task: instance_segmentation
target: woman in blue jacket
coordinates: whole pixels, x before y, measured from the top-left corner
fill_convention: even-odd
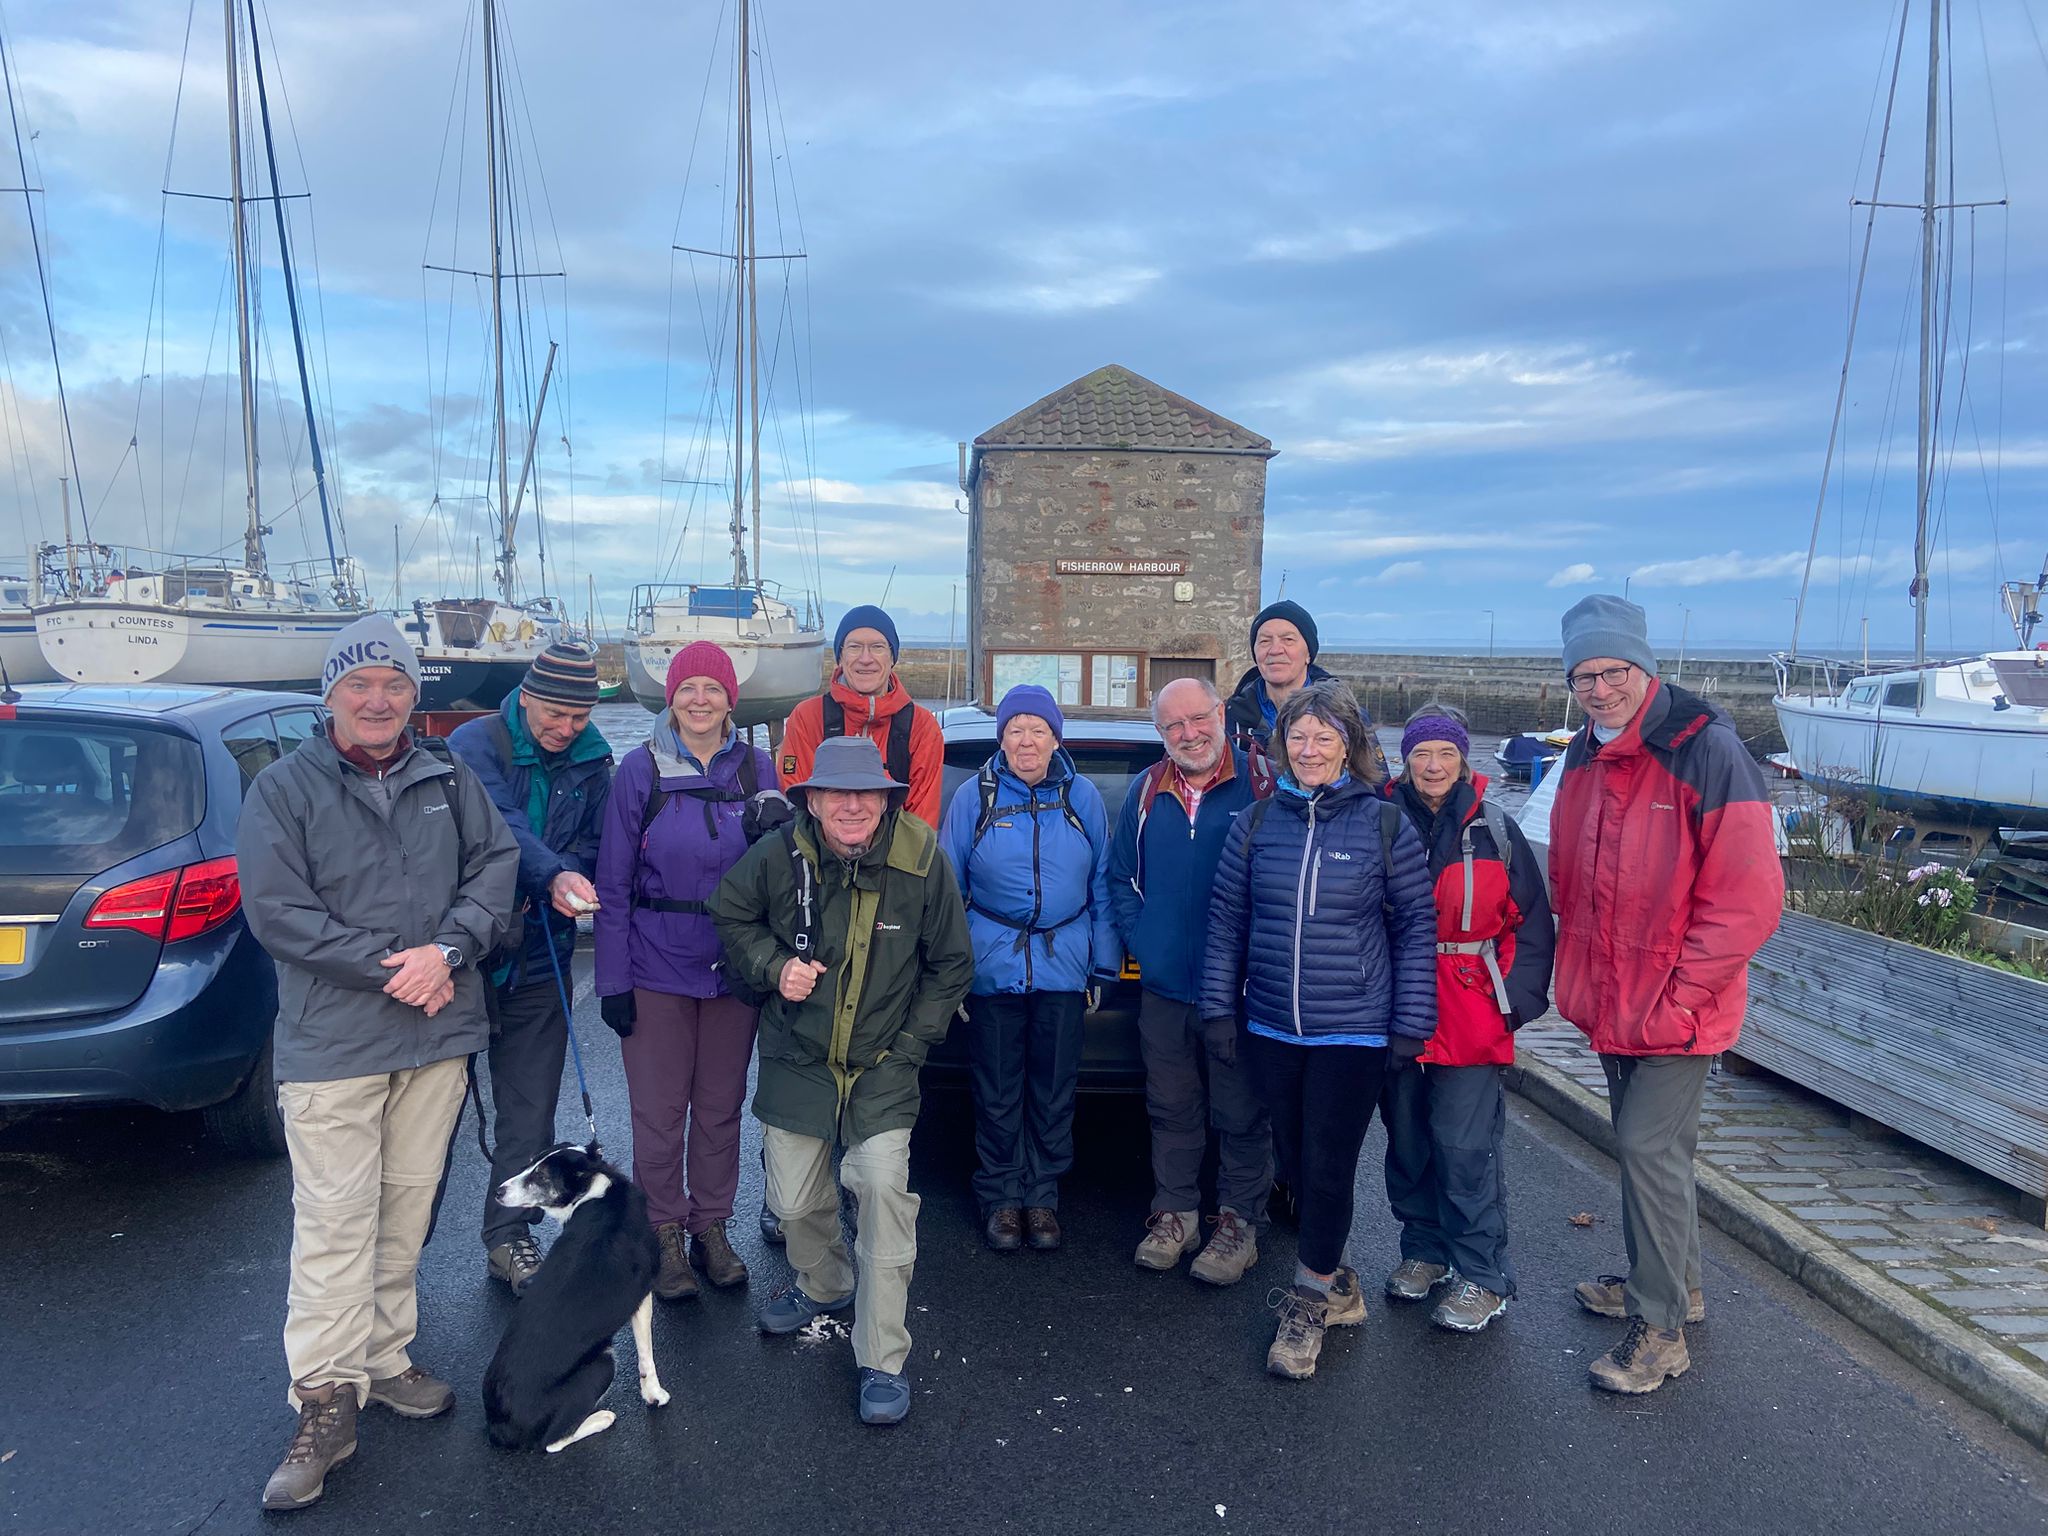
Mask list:
[[[1059,1248],[1058,1181],[1072,1163],[1072,1121],[1088,994],[1121,964],[1121,946],[1114,933],[1107,881],[1109,838],[1103,801],[1060,744],[1065,721],[1047,690],[1025,684],[1008,691],[997,708],[999,749],[976,777],[957,787],[939,833],[967,906],[976,962],[966,1030],[980,1167],[973,1182],[989,1247],[1001,1252]]]
[[[1316,683],[1291,696],[1279,711],[1272,739],[1278,782],[1273,798],[1239,816],[1226,841],[1212,900],[1202,993],[1205,1038],[1212,1055],[1227,1063],[1241,1050],[1248,1076],[1271,1112],[1276,1152],[1298,1177],[1299,1259],[1293,1285],[1283,1294],[1268,1370],[1296,1380],[1313,1374],[1326,1327],[1361,1323],[1366,1312],[1358,1276],[1341,1262],[1352,1224],[1357,1161],[1390,1058],[1419,1056],[1434,1032],[1436,920],[1425,850],[1407,817],[1379,795],[1380,762],[1356,701],[1340,683]]]

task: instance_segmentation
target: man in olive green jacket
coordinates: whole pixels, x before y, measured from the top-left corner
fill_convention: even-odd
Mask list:
[[[908,1187],[909,1138],[920,1107],[918,1071],[969,989],[975,965],[962,900],[930,826],[900,812],[908,788],[888,776],[874,741],[860,735],[821,742],[808,780],[789,789],[798,811],[786,833],[761,839],[731,871],[708,902],[736,986],[768,995],[758,1022],[760,1063],[753,1109],[764,1128],[768,1206],[780,1217],[798,1282],[765,1305],[759,1322],[766,1333],[790,1333],[854,1301],[855,1272],[841,1234],[831,1152],[844,1145],[841,1178],[860,1203],[856,1246],[859,1288],[853,1343],[861,1378],[858,1406],[864,1423],[900,1423],[909,1410],[907,1296],[916,1254],[917,1197]]]

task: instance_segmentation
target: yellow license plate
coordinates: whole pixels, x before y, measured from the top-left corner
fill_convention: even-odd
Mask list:
[[[1126,956],[1119,974],[1121,980],[1133,981],[1140,979],[1139,964],[1134,958]]]
[[[26,930],[23,926],[0,927],[0,966],[18,966],[25,962]]]

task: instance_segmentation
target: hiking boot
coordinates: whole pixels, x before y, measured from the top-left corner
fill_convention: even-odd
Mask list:
[[[1593,1386],[1613,1392],[1640,1396],[1657,1390],[1666,1380],[1684,1374],[1690,1364],[1683,1328],[1655,1329],[1640,1318],[1631,1318],[1622,1341],[1590,1365],[1589,1374]]]
[[[406,1418],[429,1419],[448,1411],[454,1406],[455,1396],[452,1386],[414,1365],[409,1365],[401,1374],[384,1378],[373,1378],[368,1385],[367,1402],[384,1406]]]
[[[729,1288],[744,1284],[748,1277],[747,1267],[731,1246],[726,1234],[726,1223],[722,1220],[713,1223],[702,1232],[693,1235],[690,1241],[690,1258],[693,1265],[704,1270],[707,1279],[716,1287]]]
[[[1436,1327],[1473,1334],[1483,1330],[1506,1309],[1508,1299],[1469,1280],[1460,1279],[1432,1311],[1429,1319]]]
[[[1023,1245],[1023,1215],[1018,1207],[1001,1207],[989,1213],[984,1225],[984,1241],[991,1250],[1004,1253],[1019,1251]]]
[[[1626,1276],[1602,1275],[1593,1280],[1578,1282],[1574,1289],[1574,1297],[1584,1309],[1599,1316],[1620,1319],[1628,1317],[1624,1289]],[[1705,1319],[1705,1306],[1702,1290],[1695,1288],[1689,1291],[1685,1324],[1701,1324]]]
[[[911,1405],[911,1391],[906,1375],[863,1367],[860,1373],[858,1408],[861,1422],[871,1425],[890,1425],[903,1422],[907,1418]]]
[[[1151,1270],[1165,1272],[1176,1268],[1181,1258],[1201,1244],[1198,1212],[1155,1211],[1146,1219],[1147,1235],[1138,1247],[1134,1256],[1137,1265]]]
[[[263,1509],[277,1511],[303,1508],[321,1497],[327,1472],[352,1457],[357,1448],[356,1425],[358,1406],[354,1388],[341,1382],[318,1387],[297,1386],[300,1403],[298,1427],[282,1461],[266,1482],[261,1499]]]
[[[672,1221],[659,1224],[655,1229],[660,1253],[660,1266],[654,1285],[654,1294],[662,1300],[671,1301],[699,1298],[699,1288],[688,1257],[687,1242],[682,1223]]]
[[[1362,1284],[1356,1272],[1347,1266],[1340,1266],[1333,1277],[1328,1299],[1329,1305],[1324,1323],[1325,1327],[1354,1326],[1362,1324],[1367,1316]]]
[[[1209,1241],[1192,1263],[1191,1272],[1194,1277],[1209,1284],[1223,1286],[1236,1283],[1259,1257],[1254,1230],[1234,1211],[1226,1208],[1215,1218],[1216,1228]]]
[[[786,1241],[780,1218],[764,1204],[759,1215],[759,1229],[762,1241],[767,1245],[779,1247],[785,1245]]]
[[[521,1235],[490,1248],[488,1256],[488,1269],[490,1276],[506,1283],[515,1295],[522,1295],[539,1271],[542,1261],[542,1253],[536,1240],[531,1235]]]
[[[1407,1302],[1425,1301],[1434,1288],[1449,1279],[1450,1271],[1447,1266],[1417,1259],[1405,1259],[1389,1275],[1384,1286],[1385,1293],[1390,1299]]]
[[[1031,1207],[1024,1212],[1026,1239],[1031,1248],[1038,1251],[1051,1251],[1059,1249],[1063,1242],[1063,1234],[1054,1210],[1046,1207]]]
[[[1268,1305],[1278,1309],[1278,1322],[1275,1338],[1268,1351],[1267,1366],[1269,1373],[1288,1379],[1306,1379],[1314,1374],[1323,1341],[1329,1307],[1328,1297],[1310,1288],[1297,1285],[1269,1296]]]
[[[819,1300],[811,1297],[797,1284],[793,1284],[768,1300],[759,1313],[758,1326],[762,1332],[779,1335],[797,1332],[822,1314],[844,1310],[853,1300],[852,1292],[833,1300]]]

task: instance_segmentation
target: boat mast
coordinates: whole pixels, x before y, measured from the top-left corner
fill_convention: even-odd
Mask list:
[[[1935,362],[1935,298],[1937,230],[1940,26],[1941,0],[1929,0],[1929,51],[1924,188],[1922,209],[1921,290],[1917,478],[1913,595],[1915,607],[1915,665],[1925,664],[1928,602],[1928,534],[1932,479],[1932,429]]]
[[[240,140],[238,76],[239,62],[237,7],[234,0],[224,0],[233,256],[237,304],[238,345],[246,487],[245,567],[254,575],[264,575],[266,567],[258,484],[257,418],[253,372],[245,204]]]
[[[743,124],[747,163],[746,186],[746,225],[748,324],[751,357],[750,384],[751,487],[750,498],[753,568],[753,579],[758,585],[761,573],[761,466],[760,462],[761,400],[758,280],[759,266],[755,197],[750,72],[742,77],[748,82],[742,96]],[[749,63],[746,50],[750,47],[746,0],[742,0],[742,71],[747,71]]]
[[[737,35],[735,229],[734,438],[732,533],[733,586],[745,586],[748,577],[745,549],[745,486],[747,462],[748,385],[747,352],[748,279],[753,255],[748,239],[752,185],[750,79],[749,66],[749,0],[740,0],[737,17]]]
[[[484,0],[483,17],[488,214],[490,229],[490,262],[494,397],[493,418],[501,546],[497,558],[499,594],[508,605],[512,602],[515,551],[509,479],[504,398],[504,347],[502,301],[502,264],[498,207],[497,86],[494,0]]]

